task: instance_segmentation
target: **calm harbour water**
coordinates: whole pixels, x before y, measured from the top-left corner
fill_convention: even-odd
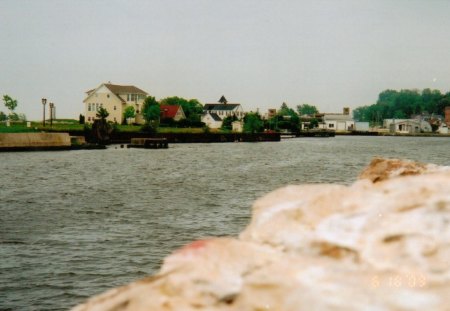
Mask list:
[[[249,221],[251,203],[263,194],[287,184],[318,183],[350,184],[374,156],[404,158],[450,166],[450,138],[374,137],[337,137],[333,138],[301,138],[268,143],[174,144],[165,150],[122,149],[112,146],[106,150],[12,153],[0,153],[0,310],[65,310],[93,295],[156,272],[165,256],[187,242],[210,236],[237,235]]]

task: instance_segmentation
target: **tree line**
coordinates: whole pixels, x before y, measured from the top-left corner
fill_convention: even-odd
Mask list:
[[[354,121],[364,121],[369,122],[373,125],[381,125],[384,119],[405,119],[410,118],[415,115],[425,114],[434,115],[443,115],[445,107],[450,105],[450,92],[443,94],[438,90],[432,90],[428,88],[421,91],[404,89],[399,91],[395,90],[386,90],[380,93],[376,103],[371,105],[358,107],[353,112]]]

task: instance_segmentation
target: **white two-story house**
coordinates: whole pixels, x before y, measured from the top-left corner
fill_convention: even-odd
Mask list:
[[[85,123],[93,123],[96,118],[96,114],[99,108],[102,107],[106,109],[109,113],[107,120],[113,122],[122,123],[124,117],[123,113],[127,106],[134,106],[136,113],[136,118],[131,122],[144,123],[141,110],[145,99],[148,95],[148,93],[132,85],[117,85],[109,83],[103,83],[95,89],[92,89],[86,92],[86,98],[83,100],[85,113]]]

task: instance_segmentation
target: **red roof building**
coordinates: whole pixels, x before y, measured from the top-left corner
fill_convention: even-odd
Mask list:
[[[177,105],[160,105],[160,116],[162,120],[165,119],[173,119],[174,121],[178,121],[186,118],[185,114],[181,106]]]

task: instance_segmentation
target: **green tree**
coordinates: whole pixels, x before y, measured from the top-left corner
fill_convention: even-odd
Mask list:
[[[243,131],[247,133],[255,133],[262,132],[264,128],[264,124],[262,120],[260,115],[258,113],[254,113],[250,112],[252,113],[247,113],[244,118],[244,124]]]
[[[152,132],[156,132],[157,129],[159,125],[160,119],[160,106],[158,102],[156,101],[155,97],[149,96],[145,99],[142,110],[142,113],[144,118],[146,122],[146,124],[143,129],[146,131]]]
[[[309,129],[317,128],[319,124],[319,123],[318,119],[314,118],[312,118],[309,125]]]
[[[444,114],[445,107],[450,106],[450,91],[443,96],[443,98],[438,101],[436,109],[437,112],[436,113],[440,114]]]
[[[136,116],[136,112],[134,107],[132,106],[127,106],[124,111],[123,116],[127,123],[128,123],[128,119],[133,118]]]
[[[238,118],[234,115],[230,116],[228,116],[223,119],[221,128],[225,130],[232,130],[232,124],[233,122],[238,120]]]
[[[443,107],[446,103],[450,103],[450,94],[448,93],[444,95],[438,90],[424,89],[421,92],[415,89],[411,90],[404,89],[399,91],[393,90],[386,90],[380,93],[376,104],[356,108],[353,114],[356,121],[367,121],[374,125],[381,125],[384,119],[397,118],[408,118],[418,114],[443,114]]]
[[[110,134],[112,133],[113,129],[110,123],[107,122],[106,119],[109,115],[109,113],[106,108],[100,107],[97,111],[96,115],[97,119],[94,122],[92,126],[92,134],[94,138],[95,141],[100,144],[109,144],[110,140]]]
[[[367,106],[362,106],[353,110],[353,117],[355,121],[362,122],[366,121],[367,123],[369,120],[367,116],[368,116],[368,111],[369,107]]]
[[[10,112],[12,114],[17,106],[18,103],[17,100],[13,99],[8,95],[4,95],[3,98],[4,104]]]
[[[297,110],[298,114],[302,116],[303,115],[313,115],[319,112],[317,108],[315,106],[307,104],[297,105]]]
[[[106,121],[106,119],[109,115],[109,113],[106,108],[100,107],[97,112],[96,115],[97,118],[103,121]]]
[[[160,105],[177,105],[181,106],[186,116],[186,119],[190,121],[191,122],[199,122],[201,118],[201,115],[203,111],[203,105],[196,99],[192,99],[188,100],[180,97],[174,96],[173,97],[169,97],[165,98],[160,101]]]
[[[6,114],[1,111],[0,112],[0,121],[6,121],[7,119],[7,118]]]
[[[300,128],[300,119],[298,115],[292,108],[288,107],[286,103],[283,103],[280,108],[275,117],[276,119],[277,117],[276,122],[278,129],[284,129],[293,132],[298,132]]]
[[[80,114],[79,117],[79,124],[85,124],[85,116],[82,114]]]

